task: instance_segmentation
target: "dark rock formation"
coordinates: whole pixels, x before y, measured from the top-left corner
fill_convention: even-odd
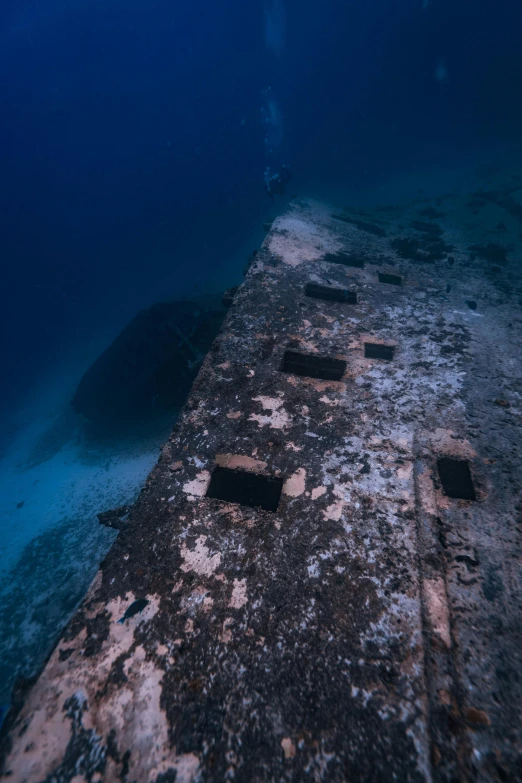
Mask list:
[[[124,525],[130,510],[130,506],[126,505],[97,514],[98,519],[100,524],[113,529],[120,530]]]
[[[181,406],[185,400],[202,361],[221,325],[225,311],[218,299],[215,306],[206,306],[190,301],[179,301],[159,303],[139,313],[87,371],[81,380],[72,402],[73,408],[95,424],[120,426],[132,420],[151,417]]]
[[[236,294],[239,287],[236,285],[225,290],[222,296],[222,302],[223,306],[227,308],[231,306],[233,302],[235,294]]]

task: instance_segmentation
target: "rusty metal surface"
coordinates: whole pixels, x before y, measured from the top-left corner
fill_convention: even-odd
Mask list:
[[[5,742],[5,779],[12,781],[357,781],[482,781],[519,779],[520,685],[520,520],[520,360],[520,326],[508,295],[485,276],[486,261],[469,262],[465,236],[452,235],[454,262],[401,261],[389,246],[404,215],[382,213],[378,233],[332,216],[338,212],[316,202],[300,201],[276,221],[236,295],[226,322],[199,374],[178,424],[83,603],[24,701]],[[284,482],[278,509],[272,512],[205,497],[215,465],[282,478]],[[347,368],[340,382],[281,372],[285,350],[344,360]],[[476,501],[447,498],[440,486],[435,464],[441,455],[470,461]],[[326,301],[304,295],[307,283],[356,291],[357,303]],[[364,342],[394,346],[393,360],[365,358]],[[362,268],[324,261],[340,253],[356,254]],[[471,280],[480,305],[475,313],[464,303]],[[143,610],[125,620],[126,612],[137,598],[149,601]],[[401,286],[379,282],[378,273],[402,276]]]

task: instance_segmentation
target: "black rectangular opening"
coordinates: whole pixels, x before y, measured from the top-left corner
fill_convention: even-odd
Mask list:
[[[339,252],[337,253],[329,253],[325,255],[324,260],[329,263],[334,263],[351,267],[364,268],[365,258],[359,254],[354,253],[350,254]]]
[[[284,372],[307,377],[328,380],[341,380],[346,368],[346,361],[322,356],[305,354],[290,350],[286,350],[284,354],[281,370]]]
[[[277,511],[283,484],[283,479],[251,472],[230,469],[218,465],[214,468],[206,495],[207,497],[255,508],[259,508],[273,512]]]
[[[391,345],[378,344],[374,343],[365,343],[364,346],[365,358],[376,359],[381,359],[389,361],[393,360],[394,354],[395,346]]]
[[[460,460],[448,457],[442,457],[437,460],[437,466],[444,493],[449,497],[470,500],[475,500],[476,497],[468,461]]]
[[[308,283],[305,288],[305,294],[309,297],[329,301],[350,304],[357,304],[357,292],[330,286],[325,286],[313,283]]]
[[[396,275],[385,273],[380,273],[379,271],[378,276],[379,282],[388,284],[402,286],[402,277]]]

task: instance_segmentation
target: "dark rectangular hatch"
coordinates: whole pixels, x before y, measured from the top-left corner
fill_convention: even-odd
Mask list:
[[[230,469],[218,465],[214,469],[206,495],[207,497],[255,508],[259,508],[273,512],[277,511],[283,484],[283,479],[252,472]]]
[[[357,304],[357,293],[353,291],[332,286],[325,286],[313,283],[308,283],[305,288],[305,293],[307,297],[329,301],[350,304]]]
[[[402,285],[402,277],[397,275],[379,272],[378,275],[379,282],[387,284],[395,285],[400,286]]]
[[[341,379],[346,369],[346,361],[338,359],[315,355],[305,354],[291,350],[286,350],[284,354],[281,370],[284,372],[302,376],[320,379],[337,381]]]
[[[395,346],[375,343],[364,343],[364,352],[365,358],[376,359],[380,359],[390,361],[394,359],[394,354]]]
[[[346,266],[359,268],[363,268],[365,263],[365,259],[362,255],[355,253],[349,253],[340,252],[336,253],[329,253],[324,256],[324,262],[340,264]]]
[[[471,500],[475,500],[476,497],[468,461],[460,460],[448,457],[442,457],[437,460],[437,468],[444,492],[448,497]]]

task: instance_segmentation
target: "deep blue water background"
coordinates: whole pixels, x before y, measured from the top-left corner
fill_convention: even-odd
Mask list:
[[[212,291],[240,281],[245,256],[263,239],[262,223],[284,209],[283,199],[272,204],[263,190],[264,166],[289,162],[295,175],[287,195],[319,196],[336,191],[355,199],[384,181],[414,174],[422,187],[423,174],[485,161],[498,155],[519,160],[522,132],[522,5],[519,0],[429,0],[350,0],[45,0],[3,0],[0,9],[0,365],[0,451],[13,459],[0,502],[0,539],[21,557],[0,586],[0,712],[17,671],[27,672],[44,659],[57,631],[77,605],[111,539],[97,527],[95,516],[101,502],[127,503],[154,460],[127,447],[127,462],[120,468],[122,444],[104,444],[100,452],[79,452],[71,413],[49,414],[49,431],[40,423],[33,472],[18,467],[11,437],[34,419],[34,400],[41,396],[44,414],[50,400],[72,396],[71,379],[78,378],[138,311],[156,301]],[[281,145],[268,154],[261,111],[269,85],[282,113]]]

